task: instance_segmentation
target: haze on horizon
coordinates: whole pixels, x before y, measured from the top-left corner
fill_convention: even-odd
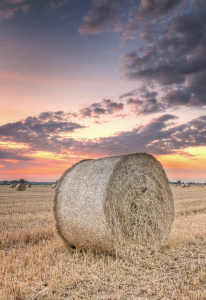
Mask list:
[[[54,0],[47,1],[35,0],[0,0],[0,106],[0,180],[10,180],[22,178],[31,181],[55,181],[71,165],[85,158],[93,158],[137,152],[146,152],[154,155],[163,165],[171,181],[181,180],[185,181],[206,182],[206,81],[206,1],[202,0]]]

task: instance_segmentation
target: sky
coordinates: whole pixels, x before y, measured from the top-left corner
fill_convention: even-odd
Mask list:
[[[206,21],[206,0],[34,0],[0,0],[0,180],[11,180],[23,178],[29,181],[56,181],[70,166],[83,159],[119,155],[138,152],[146,152],[155,156],[162,164],[170,181],[181,180],[185,182],[206,182]]]

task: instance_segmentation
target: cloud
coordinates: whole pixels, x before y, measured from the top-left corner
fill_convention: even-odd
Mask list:
[[[131,97],[137,95],[138,91],[138,89],[133,89],[133,90],[127,93],[125,93],[119,96],[120,99],[122,99],[126,97]]]
[[[0,160],[10,160],[27,161],[34,161],[35,159],[26,155],[26,152],[25,155],[21,155],[24,153],[24,150],[22,154],[22,150],[16,150],[8,149],[5,151],[4,149],[0,149]]]
[[[153,29],[153,26],[148,26],[147,20],[153,23],[158,19],[162,17],[163,17],[169,13],[176,7],[180,4],[184,2],[183,0],[173,0],[175,1],[167,0],[160,0],[162,1],[154,0],[141,0],[141,1],[140,5],[136,5],[131,8],[130,16],[127,24],[125,28],[123,33],[123,37],[127,39],[132,38],[142,29],[142,27]],[[154,40],[153,39],[152,35],[151,35],[146,32],[145,32],[141,34],[142,41],[143,40],[150,43]]]
[[[183,124],[177,124],[178,117],[170,114],[165,114],[157,118],[153,118],[145,125],[141,124],[129,131],[116,132],[113,136],[105,137],[101,137],[97,139],[76,139],[70,135],[78,129],[83,129],[86,127],[72,122],[66,121],[67,115],[63,112],[45,112],[36,117],[29,117],[23,120],[14,123],[10,123],[0,126],[0,141],[6,143],[16,142],[19,145],[25,145],[25,148],[6,149],[0,146],[0,160],[14,160],[31,161],[35,158],[31,156],[39,152],[47,152],[59,155],[63,155],[65,159],[71,155],[80,155],[98,157],[110,155],[117,155],[136,152],[147,152],[156,155],[177,154],[184,155],[188,155],[187,150],[188,147],[197,147],[206,145],[206,116],[199,117]]]
[[[165,106],[157,101],[156,98],[150,98],[143,100],[142,100],[137,97],[135,98],[128,98],[127,100],[127,104],[129,104],[133,111],[138,115],[143,115],[160,112],[165,110]]]
[[[157,92],[152,90],[150,91],[150,90],[144,85],[127,93],[123,94],[118,97],[121,99],[127,97],[127,103],[130,107],[131,111],[133,112],[137,115],[145,115],[165,111],[169,106],[169,105],[165,103],[161,103],[157,98],[158,94]],[[138,98],[133,96],[138,95]]]
[[[30,4],[26,4],[22,6],[21,9],[23,12],[27,14],[30,10],[31,6]]]
[[[0,20],[9,19],[19,10],[19,7],[15,7],[17,8],[12,8],[4,10],[0,10]]]
[[[118,155],[136,152],[147,152],[156,155],[176,154],[187,155],[187,148],[190,147],[206,146],[206,115],[184,124],[178,125],[173,122],[178,119],[175,115],[166,114],[157,118],[153,118],[147,125],[140,125],[130,131],[126,131],[117,133],[114,136],[101,138],[92,140],[88,140],[74,147],[75,153],[94,154],[99,156],[114,155]]]
[[[79,27],[79,31],[82,36],[92,34],[97,34],[105,32],[117,32],[122,30],[123,28],[123,21],[122,14],[119,7],[117,3],[117,1],[111,0],[102,0],[104,1],[99,1],[97,2],[97,6],[95,10],[91,11],[84,17],[84,21],[85,23],[81,26]]]
[[[50,6],[52,9],[56,9],[65,5],[69,3],[71,0],[53,0],[55,1],[50,1]]]
[[[7,0],[8,3],[12,5],[15,4],[21,4],[27,1],[28,0]]]
[[[30,9],[31,5],[29,4],[20,5],[16,6],[15,4],[22,4],[26,1],[22,0],[8,0],[8,3],[11,5],[15,5],[14,7],[5,9],[4,10],[0,10],[0,20],[3,20],[12,18],[15,14],[16,12],[20,10],[24,12],[24,13],[28,13]]]
[[[92,117],[99,118],[100,115],[111,115],[121,111],[124,109],[124,104],[115,102],[109,99],[103,99],[102,101],[98,103],[94,103],[88,106],[81,109],[80,112],[80,116],[83,117]]]
[[[126,79],[141,82],[145,84],[153,83],[160,90],[168,91],[162,96],[157,97],[157,102],[167,108],[176,108],[181,106],[194,107],[202,107],[206,106],[206,89],[205,85],[206,67],[206,17],[206,1],[168,1],[142,0],[141,5],[136,8],[136,12],[130,16],[129,23],[133,24],[136,22],[137,26],[135,30],[131,30],[131,34],[137,33],[146,44],[137,50],[132,50],[121,57],[120,62],[120,71]],[[120,96],[120,98],[127,96],[131,96],[138,95],[134,89],[134,92],[130,92]],[[158,14],[162,18],[155,18]],[[177,10],[173,9],[179,5]]]
[[[169,136],[165,139],[162,140],[160,139],[152,142],[150,146],[153,150],[154,151],[158,151],[161,149],[163,154],[164,153],[168,153],[169,151],[172,153],[180,153],[189,147],[194,147],[205,146],[206,144],[206,116],[202,116],[187,123],[171,128],[171,136]]]
[[[169,12],[175,7],[182,2],[184,1],[180,0],[172,0],[174,1],[167,0],[163,0],[159,1],[155,0],[142,0],[138,12],[138,16],[144,17],[149,15],[150,16],[159,16],[164,15]]]
[[[180,90],[181,89],[177,90],[171,90],[165,94],[162,98],[162,100],[170,106],[175,106],[186,105],[190,104],[191,106],[191,94],[185,90],[184,89]]]
[[[73,139],[66,135],[73,133],[78,129],[82,129],[86,127],[77,123],[69,121],[70,113],[64,113],[62,110],[57,112],[42,112],[39,116],[27,117],[26,119],[12,123],[8,123],[4,125],[0,126],[0,141],[7,141],[25,144],[29,146],[28,152],[33,151],[48,151],[53,152],[60,151],[62,145],[70,145]]]

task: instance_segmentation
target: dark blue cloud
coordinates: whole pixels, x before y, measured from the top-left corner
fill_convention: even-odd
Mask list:
[[[61,135],[70,134],[76,131],[76,130],[85,128],[85,126],[79,124],[68,120],[70,113],[64,113],[62,110],[57,112],[43,112],[38,116],[28,117],[24,120],[19,121],[7,124],[0,126],[0,140],[26,144],[30,148],[26,151],[47,151],[56,152],[61,151],[61,145],[67,146],[69,147],[73,141],[73,138],[63,138]]]
[[[109,99],[103,99],[101,102],[97,103],[93,103],[90,105],[81,109],[79,115],[82,117],[90,117],[99,118],[100,115],[106,115],[104,114],[110,115],[114,114],[123,110],[124,108],[124,104],[122,103],[118,103]]]
[[[116,133],[114,136],[101,138],[87,141],[75,146],[76,153],[83,151],[85,153],[94,153],[99,156],[108,155],[117,155],[135,152],[147,152],[156,155],[172,154],[177,153],[183,155],[187,154],[186,149],[189,147],[197,147],[206,145],[206,115],[183,124],[179,125],[174,122],[178,119],[175,115],[166,114],[157,118],[153,118],[147,125],[140,125],[130,131]]]
[[[85,23],[79,27],[79,31],[81,35],[97,34],[105,32],[117,32],[122,30],[123,28],[123,20],[122,13],[119,7],[119,1],[111,0],[103,0],[101,1],[96,1],[96,8],[92,11],[91,11],[84,17],[84,21]]]
[[[195,107],[202,107],[206,106],[206,90],[205,86],[206,66],[206,1],[168,1],[142,0],[141,6],[138,6],[130,19],[130,31],[126,28],[125,36],[136,35],[141,37],[145,45],[136,50],[132,50],[121,57],[121,69],[126,79],[133,80],[147,84],[153,83],[160,89],[167,90],[163,97],[158,97],[157,100],[166,109],[180,106]],[[158,15],[162,17],[157,19]],[[128,95],[133,92],[127,92]]]

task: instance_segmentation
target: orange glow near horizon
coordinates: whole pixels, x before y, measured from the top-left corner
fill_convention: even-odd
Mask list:
[[[21,161],[14,159],[4,159],[5,162],[18,163]]]
[[[57,179],[70,167],[81,160],[86,159],[93,159],[101,157],[100,155],[89,154],[85,155],[80,153],[73,154],[68,152],[68,156],[63,154],[59,154],[48,152],[39,151],[31,154],[28,151],[28,156],[34,160],[32,167],[28,161],[21,162],[15,159],[2,159],[6,163],[14,163],[17,168],[11,169],[2,169],[7,165],[0,165],[1,170],[0,171],[1,180],[7,179],[8,180],[23,178],[26,180],[39,181],[47,179],[51,181]],[[185,151],[192,155],[196,155],[194,157],[188,156],[183,156],[179,154],[161,155],[154,155],[161,163],[167,172],[168,177],[177,178],[187,178],[192,181],[191,177],[192,178],[202,178],[203,182],[206,174],[206,147],[200,147],[196,148],[189,148]],[[1,142],[1,144],[4,148],[11,147],[19,149],[25,148],[26,145],[17,144],[12,142],[11,144],[7,143]],[[17,163],[22,164],[22,167],[18,167]],[[199,169],[199,172],[195,171]]]
[[[157,156],[158,161],[159,159],[163,166],[170,169],[177,169],[181,168],[187,170],[198,169],[202,170],[206,170],[206,147],[200,147],[196,148],[189,148],[185,151],[192,155],[196,155],[193,157],[187,156],[183,156],[178,154],[167,155]]]
[[[18,149],[26,149],[24,148],[28,149],[30,147],[26,144],[23,143],[19,144],[21,143],[11,142],[4,142],[0,141],[0,146],[5,149],[11,148]]]

